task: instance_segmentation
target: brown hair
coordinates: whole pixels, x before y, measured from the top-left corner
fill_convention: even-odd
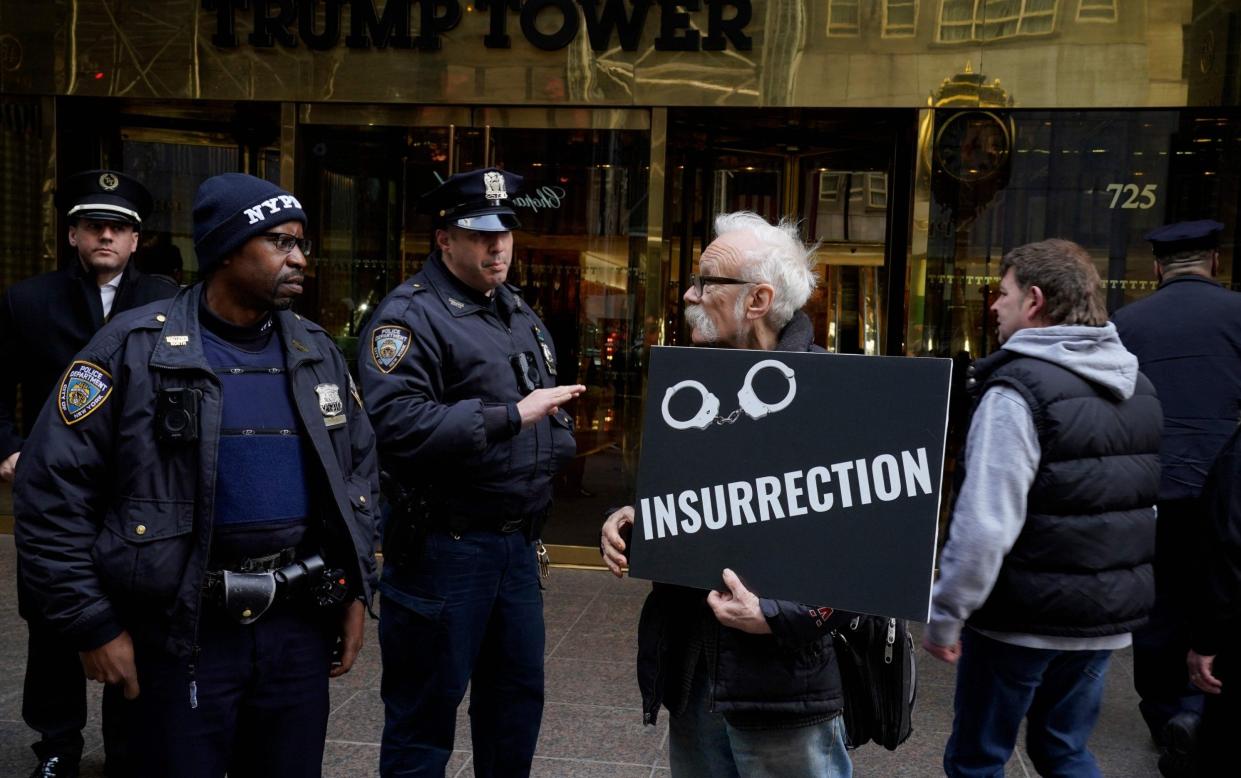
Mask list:
[[[1073,324],[1095,326],[1103,326],[1108,320],[1106,309],[1101,299],[1100,277],[1088,253],[1076,243],[1062,239],[1050,239],[1017,247],[1003,257],[999,270],[1002,279],[1010,268],[1014,270],[1015,280],[1023,290],[1036,286],[1040,288],[1046,301],[1043,314],[1050,324]]]

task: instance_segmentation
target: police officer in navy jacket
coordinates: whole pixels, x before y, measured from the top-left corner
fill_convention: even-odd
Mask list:
[[[1219,238],[1224,225],[1212,219],[1169,224],[1146,235],[1154,249],[1158,290],[1116,312],[1113,318],[1123,343],[1139,359],[1140,369],[1156,387],[1165,417],[1160,454],[1161,470],[1155,568],[1156,604],[1148,626],[1134,634],[1135,685],[1141,698],[1140,709],[1157,742],[1174,753],[1163,761],[1169,772],[1177,772],[1172,760],[1188,761],[1188,754],[1175,754],[1191,736],[1202,704],[1201,693],[1188,682],[1185,659],[1189,647],[1186,614],[1195,597],[1189,584],[1199,563],[1195,549],[1203,529],[1204,509],[1199,498],[1209,469],[1241,418],[1241,295],[1222,287],[1215,278],[1219,268]]]
[[[114,170],[91,170],[71,176],[55,198],[68,223],[68,241],[74,250],[72,257],[58,270],[13,284],[0,299],[0,479],[11,481],[21,450],[42,405],[73,357],[108,320],[126,310],[175,295],[177,287],[167,280],[140,274],[131,261],[143,223],[152,209],[152,196],[138,180]],[[85,681],[76,650],[57,639],[29,605],[29,598],[19,580],[19,609],[30,628],[22,713],[26,724],[41,734],[33,747],[40,761],[33,774],[45,778],[76,776],[83,745],[82,733],[87,717]],[[103,725],[107,775],[127,776],[123,699],[117,691],[104,695]],[[20,421],[16,412],[19,389],[23,405]]]
[[[561,406],[585,390],[581,385],[557,386],[556,352],[545,325],[506,281],[517,220],[509,204],[523,179],[509,172],[488,169],[454,175],[424,197],[419,205],[436,220],[435,249],[423,269],[384,298],[362,338],[359,371],[366,406],[376,430],[383,470],[425,510],[394,513],[385,529],[380,626],[385,724],[381,753],[381,775],[442,775],[454,746],[455,712],[470,682],[475,775],[527,775],[530,769],[543,708],[544,623],[536,552],[552,494],[552,478],[575,454],[571,417]]]
[[[79,651],[88,677],[122,688],[127,698],[136,699],[132,747],[136,775],[217,778],[229,775],[319,776],[328,716],[328,678],[348,671],[361,647],[365,608],[374,577],[373,513],[378,486],[372,431],[341,355],[326,331],[288,310],[302,289],[309,245],[303,236],[306,217],[297,199],[269,182],[241,174],[224,174],[203,182],[194,204],[195,248],[205,281],[183,290],[171,301],[143,306],[116,317],[74,358],[40,416],[18,468],[15,495],[18,557],[40,613],[64,641]]]

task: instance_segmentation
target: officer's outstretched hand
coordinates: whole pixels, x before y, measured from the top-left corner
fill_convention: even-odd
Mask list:
[[[332,667],[328,675],[333,678],[338,677],[348,672],[352,667],[363,645],[365,618],[366,613],[364,604],[358,600],[353,600],[342,616],[341,633],[342,642],[340,664]]]
[[[712,590],[708,595],[707,602],[721,625],[752,634],[771,634],[771,628],[762,612],[758,596],[746,588],[739,578],[731,569],[725,568],[722,572],[723,580],[729,591],[724,593]]]
[[[127,631],[122,631],[117,637],[98,648],[80,653],[86,678],[111,685],[122,685],[124,697],[130,701],[139,697],[139,686],[131,637]]]
[[[635,515],[633,506],[625,506],[611,514],[604,523],[601,532],[600,551],[609,570],[618,578],[623,577],[623,569],[627,564],[625,553],[630,536]]]
[[[585,390],[584,384],[557,386],[548,388],[536,389],[517,403],[523,429],[528,428],[543,418],[555,414],[561,405],[581,395]]]

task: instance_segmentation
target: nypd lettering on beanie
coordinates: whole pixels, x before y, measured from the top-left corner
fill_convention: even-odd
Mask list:
[[[198,258],[200,274],[206,275],[216,269],[221,261],[251,238],[290,221],[306,223],[305,213],[298,199],[269,181],[242,173],[228,173],[211,177],[198,188],[193,209],[195,251]]]
[[[248,218],[251,225],[261,222],[266,221],[265,209],[268,214],[274,214],[282,210],[303,210],[300,203],[293,195],[280,195],[266,200],[251,208],[246,208],[244,212]]]

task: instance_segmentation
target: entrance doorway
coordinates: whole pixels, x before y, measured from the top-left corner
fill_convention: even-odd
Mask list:
[[[556,347],[559,383],[583,383],[588,390],[567,409],[574,414],[578,456],[557,482],[553,514],[544,533],[555,562],[599,560],[596,550],[583,556],[555,546],[596,547],[604,509],[629,502],[632,485],[621,451],[635,442],[640,428],[641,349],[650,154],[650,112],[629,110],[304,105],[299,116],[297,193],[310,218],[309,235],[315,240],[314,279],[302,304],[334,337],[351,361],[362,348],[357,339],[377,304],[391,289],[418,271],[433,249],[433,223],[418,207],[419,197],[453,173],[494,165],[525,176],[521,194],[512,201],[522,225],[514,234],[514,256],[509,278],[545,322]]]
[[[683,343],[688,341],[680,296],[703,248],[713,237],[714,214],[747,209],[773,221],[785,216],[799,220],[805,240],[818,243],[816,268],[821,284],[806,309],[815,326],[815,341],[834,353],[903,354],[904,281],[910,229],[916,112],[900,110],[871,111],[687,109],[668,112],[668,192],[664,233],[668,236],[673,281],[668,290],[669,330]]]

